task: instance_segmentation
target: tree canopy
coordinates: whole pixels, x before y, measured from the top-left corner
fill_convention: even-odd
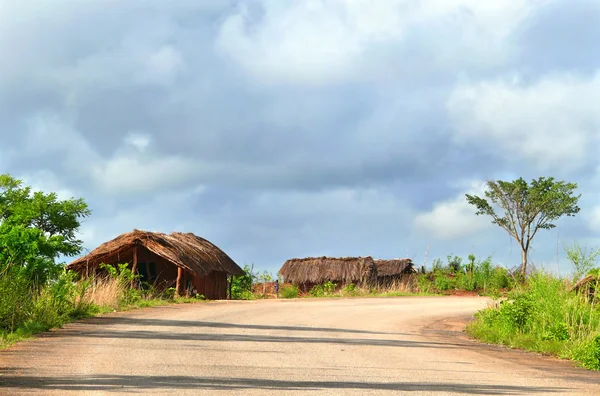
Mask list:
[[[16,270],[26,276],[41,282],[47,279],[59,268],[56,261],[59,256],[73,256],[79,254],[82,248],[82,242],[76,236],[82,218],[89,216],[91,212],[83,199],[77,199],[59,200],[55,193],[34,192],[30,186],[24,186],[22,180],[16,179],[6,173],[0,176],[0,273],[8,269]]]
[[[554,222],[563,216],[573,216],[581,210],[577,205],[580,195],[573,195],[578,184],[558,181],[551,177],[541,177],[537,179],[533,179],[530,184],[522,178],[512,181],[488,181],[486,185],[485,198],[474,195],[466,194],[467,202],[477,208],[476,215],[489,215],[492,219],[492,223],[497,224],[515,238],[521,247],[522,255],[521,274],[526,275],[528,256],[532,240],[540,229],[550,229],[556,226]]]

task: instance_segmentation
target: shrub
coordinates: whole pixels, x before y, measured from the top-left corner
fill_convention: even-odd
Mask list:
[[[491,342],[520,347],[539,352],[551,353],[576,360],[586,367],[600,370],[600,311],[597,306],[589,302],[586,296],[570,291],[569,283],[546,273],[534,273],[526,282],[518,286],[508,294],[509,299],[477,313],[475,321],[468,326],[469,333],[477,338]]]
[[[322,284],[313,286],[309,292],[310,295],[314,297],[319,297],[328,296],[334,294],[335,290],[336,284],[330,281],[327,281]]]
[[[299,294],[299,290],[297,286],[293,285],[288,286],[284,287],[280,290],[282,298],[290,299],[293,298],[297,298]]]
[[[251,266],[245,265],[244,268],[244,275],[235,277],[231,286],[231,298],[236,299],[245,300],[254,299],[255,297],[252,292],[252,286],[254,279]]]
[[[437,276],[435,279],[435,286],[437,290],[441,291],[445,291],[449,290],[453,288],[453,280],[444,275],[440,275],[442,276]]]
[[[577,346],[573,352],[572,357],[577,361],[581,362],[582,366],[592,370],[600,370],[600,334],[598,334]]]
[[[429,293],[432,291],[433,285],[432,281],[430,280],[426,274],[419,274],[418,281],[417,279],[417,284],[418,290],[422,293]]]

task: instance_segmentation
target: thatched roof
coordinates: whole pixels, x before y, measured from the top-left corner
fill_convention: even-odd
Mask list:
[[[286,261],[280,270],[280,273],[285,281],[297,284],[310,283],[316,284],[328,281],[355,282],[368,281],[376,274],[376,267],[372,257],[347,257],[343,258],[321,257],[310,257],[306,258],[295,258]]]
[[[132,251],[134,246],[140,246],[180,267],[202,276],[214,271],[222,271],[235,276],[243,275],[244,271],[225,253],[212,243],[191,233],[183,233],[175,232],[171,234],[134,230],[134,231],[123,234],[101,245],[88,254],[75,260],[68,265],[66,269],[75,269],[87,266],[94,266],[103,262],[112,262],[125,252]]]
[[[375,264],[377,268],[377,277],[390,276],[394,276],[403,274],[408,273],[413,273],[417,272],[413,264],[411,259],[407,258],[400,258],[396,259],[378,259],[374,260]]]
[[[594,288],[599,282],[600,284],[600,277],[592,275],[588,275],[579,280],[576,284],[571,287],[571,291],[575,290],[575,291],[579,292],[582,288],[589,287]]]

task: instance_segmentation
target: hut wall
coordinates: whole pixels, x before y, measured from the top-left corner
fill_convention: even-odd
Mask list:
[[[170,287],[175,287],[178,273],[178,267],[169,261],[155,254],[142,246],[138,246],[136,254],[137,256],[137,274],[145,274],[150,277],[149,282],[155,286],[158,290],[164,290]],[[209,299],[227,299],[227,274],[224,272],[212,272],[206,276],[195,276],[190,272],[184,271],[181,282],[182,292],[195,287],[198,293],[203,295]],[[130,269],[133,264],[133,248],[118,253],[103,260],[107,264],[115,266],[118,264],[128,263]],[[83,275],[96,273],[100,274],[104,272],[99,269],[99,261],[86,266],[78,268],[78,272]]]
[[[227,273],[214,271],[206,276],[198,276],[194,277],[193,282],[198,294],[202,294],[209,299],[227,299]]]

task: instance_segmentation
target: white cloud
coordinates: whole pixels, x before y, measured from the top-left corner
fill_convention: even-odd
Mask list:
[[[140,152],[144,152],[149,145],[151,141],[152,137],[150,135],[136,132],[129,132],[125,138],[125,143],[132,146]]]
[[[567,75],[557,75],[546,77],[534,83],[527,84],[517,78],[512,81],[506,80],[463,85],[456,89],[447,103],[448,111],[455,124],[455,141],[461,144],[469,143],[474,141],[486,146],[492,153],[504,157],[526,159],[544,169],[570,169],[584,166],[591,155],[597,157],[600,140],[600,71],[590,78]]]
[[[172,156],[168,157],[164,156],[118,155],[107,161],[94,165],[91,175],[94,181],[101,190],[117,195],[148,193],[180,185],[194,178],[198,173],[199,164],[189,159]]]
[[[505,40],[519,23],[539,6],[548,1],[524,0],[501,0],[490,2],[471,0],[436,0],[424,2],[415,2],[411,0],[383,0],[375,2],[367,0],[345,1],[317,0],[289,3],[270,0],[261,0],[259,12],[243,4],[222,23],[217,46],[220,50],[262,81],[305,83],[343,80],[361,70],[361,64],[369,61],[369,51],[381,45],[393,46],[403,41],[415,28],[429,32],[427,43],[431,48],[425,49],[435,58],[453,58],[470,61],[474,56],[483,62],[486,57],[498,58],[500,51],[505,50]],[[447,52],[448,42],[455,38],[460,43],[462,51]],[[449,39],[446,28],[453,37]]]
[[[43,192],[46,194],[52,192],[56,193],[58,200],[67,200],[73,198],[79,198],[75,192],[63,185],[53,173],[47,170],[41,170],[33,173],[15,176],[23,180],[23,184],[31,187],[33,192]]]
[[[600,233],[600,205],[597,205],[599,206],[594,207],[589,215],[588,222],[590,228],[593,232]]]
[[[489,227],[490,221],[489,219],[475,215],[475,208],[466,201],[465,193],[460,193],[456,197],[443,201],[435,203],[431,211],[418,214],[415,218],[413,224],[415,228],[419,231],[428,233],[439,239],[446,240],[453,240],[476,234]],[[470,188],[466,189],[466,193],[482,196],[485,190],[485,183],[479,182],[470,182]]]
[[[133,207],[123,208],[117,207],[105,213],[103,217],[92,216],[83,223],[79,231],[79,236],[84,242],[84,246],[90,250],[122,233],[128,232],[134,229],[169,233],[174,231],[185,232],[194,232],[197,224],[189,214],[189,209],[194,199],[203,189],[193,188],[188,190],[177,192],[169,192],[139,200],[139,204]]]

